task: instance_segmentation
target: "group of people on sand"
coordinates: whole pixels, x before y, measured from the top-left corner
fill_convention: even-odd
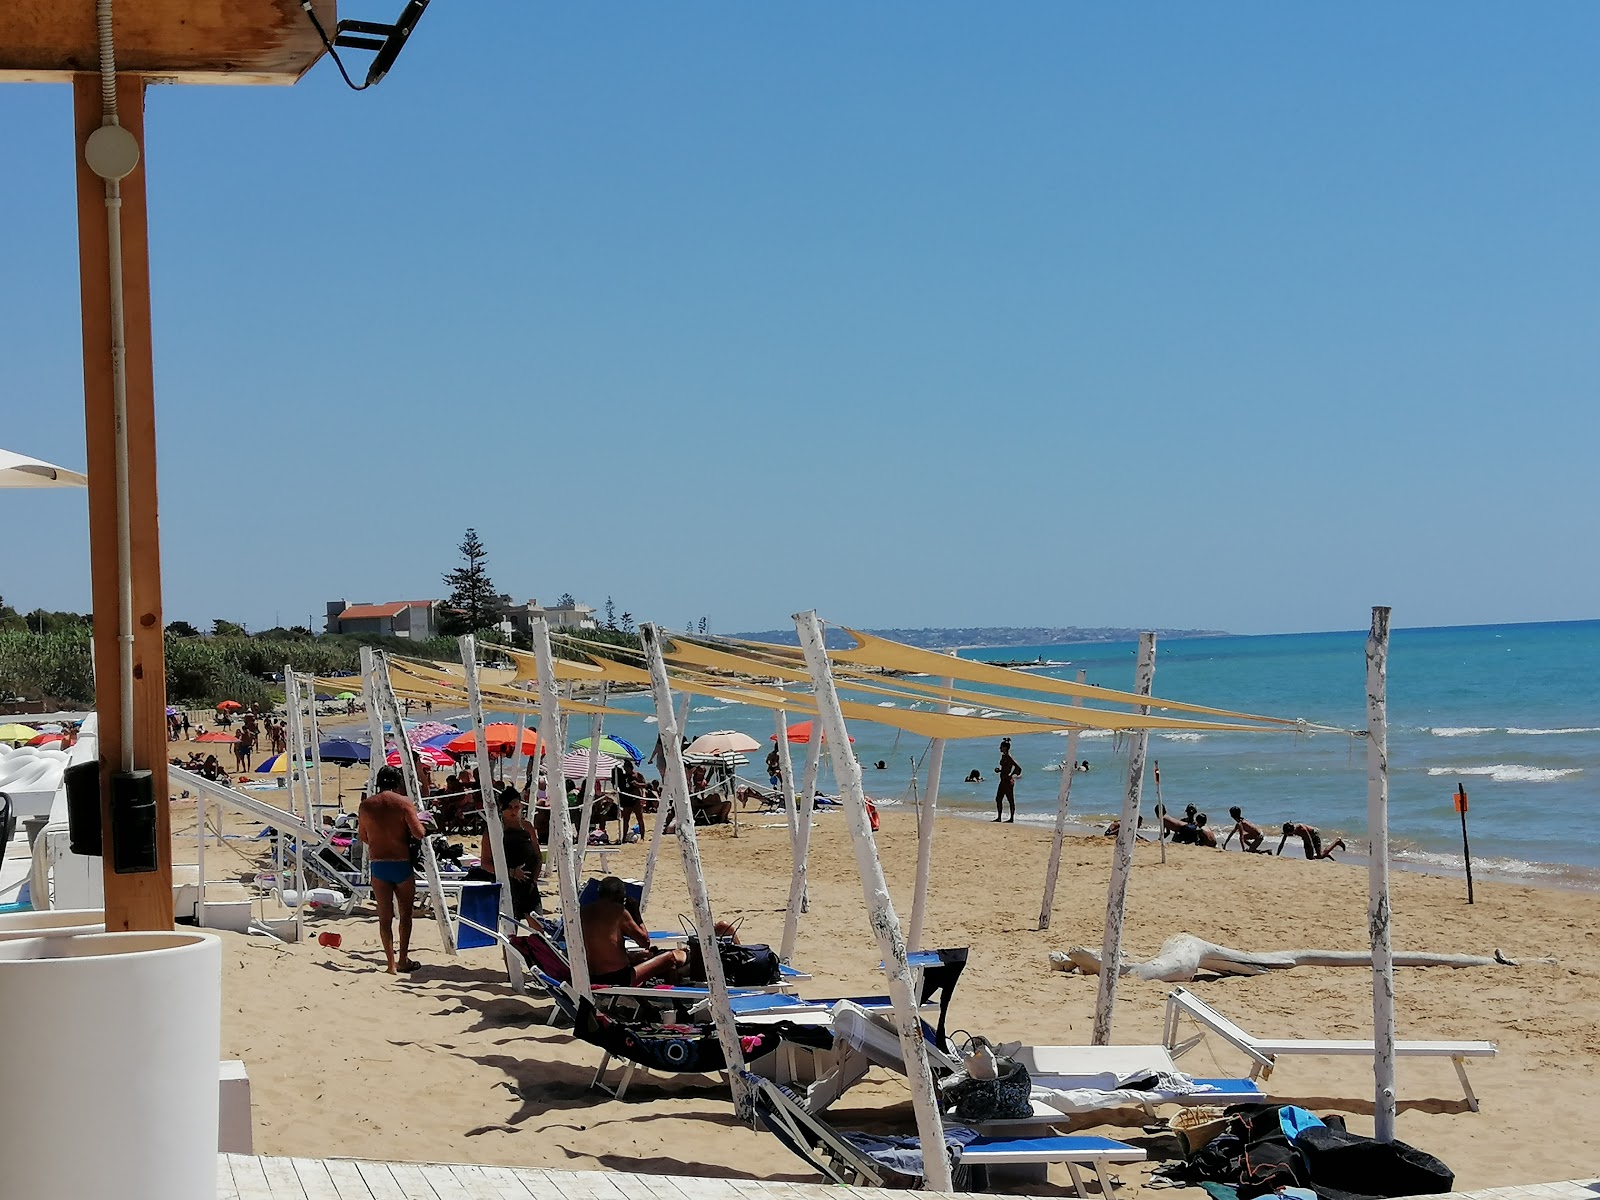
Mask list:
[[[1276,851],[1264,848],[1266,836],[1262,829],[1246,819],[1240,806],[1231,806],[1228,813],[1234,824],[1219,845],[1215,830],[1208,823],[1208,815],[1187,804],[1182,819],[1161,812],[1161,836],[1176,845],[1192,845],[1225,849],[1235,835],[1239,836],[1241,849],[1246,853],[1280,855],[1291,836],[1299,838],[1306,858],[1311,860],[1332,859],[1333,851],[1348,848],[1341,838],[1324,847],[1320,831],[1312,826],[1295,822],[1285,822],[1282,827],[1282,836]],[[1121,830],[1119,820],[1111,822],[1104,835],[1113,838]]]

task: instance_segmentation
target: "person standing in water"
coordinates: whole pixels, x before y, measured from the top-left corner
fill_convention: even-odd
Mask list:
[[[998,783],[995,800],[997,812],[995,822],[1000,822],[1004,818],[1009,823],[1014,823],[1015,812],[1014,779],[1022,774],[1022,769],[1011,754],[1011,740],[1005,737],[1000,744],[1000,761],[997,767]],[[1004,805],[1009,805],[1009,817],[1004,817]]]

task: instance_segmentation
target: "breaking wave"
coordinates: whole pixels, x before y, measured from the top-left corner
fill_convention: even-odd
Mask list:
[[[1495,782],[1549,782],[1583,773],[1581,768],[1546,768],[1515,764],[1495,764],[1484,766],[1456,767],[1430,767],[1427,772],[1431,776],[1478,776],[1487,777]]]

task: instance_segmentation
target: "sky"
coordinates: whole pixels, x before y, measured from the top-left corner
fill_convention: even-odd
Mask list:
[[[294,88],[158,87],[147,96],[149,195],[166,620],[320,625],[326,601],[439,597],[465,527],[479,530],[499,590],[548,602],[563,592],[675,628],[706,615],[718,632],[779,627],[802,608],[852,626],[1099,625],[1219,628],[1241,633],[1364,628],[1371,604],[1392,604],[1398,626],[1600,617],[1596,453],[1600,372],[1600,83],[1592,69],[1600,9],[1584,5],[992,5],[885,3],[434,4],[384,82],[352,94],[325,60]],[[0,192],[0,445],[81,468],[84,450],[70,90],[64,86],[0,85],[6,164]],[[20,608],[89,607],[84,494],[9,491],[0,596]],[[341,16],[391,19],[401,0],[344,0]]]

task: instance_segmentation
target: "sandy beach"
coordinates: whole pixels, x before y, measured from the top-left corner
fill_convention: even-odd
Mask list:
[[[225,933],[223,1057],[244,1059],[253,1082],[257,1152],[687,1173],[797,1180],[814,1176],[769,1134],[735,1124],[726,1093],[711,1077],[640,1075],[623,1103],[588,1087],[600,1051],[545,1023],[546,1003],[510,994],[497,951],[443,955],[432,921],[418,921],[414,952],[425,966],[406,978],[384,976],[374,919],[359,910],[348,918],[315,918],[308,928],[342,933],[340,950]],[[1401,1060],[1399,1136],[1445,1159],[1463,1190],[1592,1174],[1596,1139],[1587,1118],[1600,1098],[1600,1001],[1595,994],[1600,895],[1482,882],[1470,908],[1458,880],[1397,872],[1394,883],[1396,949],[1490,955],[1498,947],[1519,967],[1397,970],[1400,1037],[1494,1040],[1500,1057],[1470,1067],[1483,1111],[1469,1112],[1449,1060]],[[1053,929],[1035,930],[1049,837],[1045,830],[941,817],[926,945],[971,947],[971,960],[952,1004],[951,1028],[1037,1043],[1087,1043],[1097,982],[1049,969],[1049,950],[1101,942],[1110,842],[1075,838],[1066,847]],[[1366,873],[1349,865],[1171,847],[1165,866],[1142,844],[1132,882],[1126,949],[1146,958],[1172,933],[1188,932],[1241,949],[1365,949]],[[817,819],[812,845],[812,907],[802,923],[796,962],[816,975],[807,996],[882,990],[844,821],[830,813]],[[1363,969],[1301,968],[1260,977],[1195,982],[1191,989],[1254,1033],[1349,1038],[1370,1036],[1370,974]],[[701,830],[701,849],[717,915],[745,918],[745,941],[779,941],[791,863],[782,822],[757,817],[734,837],[730,828]],[[1352,1129],[1370,1133],[1372,1076],[1368,1060],[1306,1057],[1283,1060],[1267,1087],[1275,1097],[1348,1116]],[[828,1111],[839,1127],[910,1130],[911,1112],[904,1079],[877,1071]],[[1123,980],[1114,1033],[1120,1043],[1158,1043],[1167,984]],[[909,916],[916,833],[911,813],[887,812],[878,841],[902,921]],[[674,844],[669,842],[648,919],[653,928],[672,927],[689,907]],[[1245,1075],[1244,1056],[1212,1039],[1179,1062],[1196,1075]],[[1118,1123],[1077,1125],[1140,1143],[1141,1115],[1126,1111]],[[641,875],[645,852],[638,844],[618,851],[618,873]],[[193,814],[174,804],[174,842],[192,847]],[[1142,1183],[1150,1167],[1118,1171],[1128,1185]],[[239,871],[257,848],[235,839]],[[207,874],[233,866],[219,853]]]

